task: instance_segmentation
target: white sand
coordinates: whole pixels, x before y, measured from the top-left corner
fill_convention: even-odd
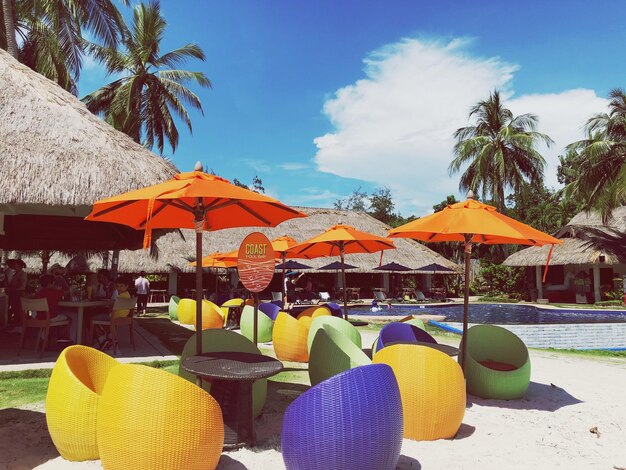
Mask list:
[[[398,469],[600,469],[609,470],[626,468],[626,360],[589,358],[571,355],[532,351],[532,383],[524,400],[510,401],[485,400],[468,396],[468,406],[462,426],[456,439],[431,442],[404,441]],[[61,459],[52,445],[46,431],[42,405],[29,408],[36,411],[0,410],[0,468],[82,469],[101,468],[99,462],[70,463]],[[256,424],[259,448],[224,453],[218,468],[222,470],[260,469],[277,470],[284,468],[279,451],[281,408],[271,405]],[[297,391],[283,390],[279,384],[271,393],[287,396],[290,401],[297,395]],[[598,428],[599,434],[590,433],[591,428]],[[372,343],[369,338],[364,338],[364,344]]]

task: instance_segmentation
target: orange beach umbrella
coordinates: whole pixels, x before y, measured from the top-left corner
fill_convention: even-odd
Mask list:
[[[87,216],[86,220],[120,223],[141,230],[145,230],[144,247],[150,246],[152,228],[194,228],[196,232],[196,260],[202,259],[202,232],[236,227],[257,226],[275,226],[284,221],[296,217],[306,217],[306,214],[291,208],[270,197],[231,184],[228,180],[202,172],[202,165],[198,161],[194,171],[175,175],[173,179],[159,184],[98,201],[94,205],[92,212]],[[197,264],[196,268],[197,324],[196,347],[198,355],[202,349],[202,269]]]
[[[217,258],[223,254],[219,252],[214,252],[202,258],[201,263],[202,268],[209,268],[214,270],[215,274],[215,298],[218,299],[218,282],[217,269],[221,268],[226,269],[233,268],[237,266],[236,260],[221,259]],[[196,266],[198,262],[194,261],[189,263],[190,266]]]
[[[340,256],[342,267],[342,282],[344,294],[344,316],[347,321],[347,294],[345,278],[345,263],[344,254],[369,253],[373,253],[384,250],[396,248],[391,240],[368,233],[357,230],[353,227],[342,224],[338,224],[328,229],[321,234],[306,241],[294,246],[287,251],[287,257],[292,258],[301,258],[310,259],[319,257]]]
[[[283,307],[286,301],[285,280],[285,276],[286,272],[285,263],[288,250],[297,244],[297,241],[293,238],[285,235],[275,239],[271,242],[272,246],[277,258],[279,258],[283,264],[281,290],[283,302]]]
[[[498,212],[495,207],[487,205],[473,199],[473,194],[470,192],[466,201],[453,204],[436,213],[420,218],[399,227],[390,230],[388,236],[408,238],[426,242],[444,242],[457,241],[465,243],[465,275],[464,312],[462,346],[462,367],[465,371],[466,343],[466,335],[468,323],[469,275],[472,244],[512,244],[533,245],[537,246],[561,244],[560,240],[504,215]]]

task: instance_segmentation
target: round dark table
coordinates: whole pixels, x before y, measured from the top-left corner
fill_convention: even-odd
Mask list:
[[[440,351],[450,356],[455,356],[459,354],[460,350],[456,347],[444,344],[433,343],[420,341],[416,341],[412,342],[408,341],[398,341],[396,342],[391,342],[386,344],[385,347],[402,344],[417,345],[429,347]]]
[[[228,450],[239,448],[245,445],[253,446],[255,442],[255,436],[253,424],[253,417],[252,386],[254,381],[277,374],[283,369],[283,364],[279,361],[266,355],[238,352],[212,352],[189,357],[183,361],[182,367],[187,371],[211,382],[211,394],[221,406],[224,423],[224,448]]]

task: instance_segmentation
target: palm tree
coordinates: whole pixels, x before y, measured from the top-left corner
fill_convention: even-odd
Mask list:
[[[588,120],[585,128],[587,135],[586,139],[568,145],[568,150],[576,155],[572,160],[576,170],[572,181],[567,185],[566,190],[568,195],[582,202],[587,210],[598,210],[605,222],[609,220],[613,209],[622,205],[626,204],[626,93],[620,88],[612,90],[609,94],[609,113],[598,113]]]
[[[534,184],[542,182],[545,160],[535,148],[540,141],[549,145],[553,142],[547,135],[536,132],[538,118],[530,113],[514,117],[510,110],[504,107],[499,93],[496,89],[486,101],[480,101],[471,109],[469,117],[476,116],[475,125],[458,129],[454,135],[456,142],[454,149],[455,157],[448,168],[451,175],[459,171],[465,164],[469,165],[461,177],[459,188],[464,192],[471,188],[481,194],[483,199],[491,199],[500,211],[505,208],[505,194],[507,190],[517,191],[524,182]]]
[[[117,45],[123,20],[121,15],[111,0],[2,0],[4,25],[0,34],[0,47],[6,48],[14,57],[71,92],[77,93],[76,85],[80,75],[85,44],[83,37],[83,30],[89,31],[95,38],[110,47]],[[18,49],[16,38],[19,34],[21,40]],[[128,0],[120,0],[123,4],[128,5]]]
[[[203,112],[200,100],[186,85],[191,81],[210,89],[211,83],[204,73],[172,69],[190,57],[205,61],[205,55],[197,44],[189,44],[164,54],[159,51],[167,24],[161,14],[159,3],[154,1],[146,4],[139,4],[134,8],[133,21],[130,30],[126,29],[122,43],[125,51],[91,44],[90,49],[96,59],[106,66],[108,73],[123,76],[82,99],[91,111],[104,117],[106,121],[138,142],[142,142],[150,149],[156,144],[162,154],[166,138],[175,152],[178,142],[178,133],[172,112],[185,123],[191,132],[193,127],[185,105]]]

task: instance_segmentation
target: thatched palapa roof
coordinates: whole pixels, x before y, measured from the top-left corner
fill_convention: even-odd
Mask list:
[[[550,261],[551,265],[591,264],[600,263],[600,255],[604,256],[604,264],[613,264],[626,263],[626,253],[612,253],[597,243],[593,243],[594,238],[590,231],[611,236],[617,234],[626,234],[626,206],[614,210],[612,220],[607,224],[603,223],[600,215],[595,212],[581,212],[572,218],[570,222],[557,233],[556,237],[563,240],[563,245],[555,245]],[[530,247],[519,251],[508,257],[503,264],[509,266],[530,266],[545,265],[550,246]]]
[[[254,231],[261,231],[271,240],[283,235],[290,235],[300,242],[319,234],[331,226],[341,222],[380,236],[385,236],[390,227],[364,213],[332,209],[299,207],[294,208],[306,213],[309,217],[288,220],[274,228],[255,228],[251,227],[205,232],[203,242],[204,254],[216,251],[227,252],[238,248],[245,236]],[[158,260],[152,259],[147,251],[120,251],[119,272],[137,272],[144,270],[149,273],[192,272],[194,268],[187,264],[195,255],[195,233],[191,230],[183,230],[184,239],[177,233],[170,233],[163,236],[156,242],[159,254]],[[459,267],[424,245],[409,239],[392,239],[397,249],[384,251],[382,263],[396,262],[414,269],[433,263],[439,264],[458,271]],[[346,262],[359,267],[349,272],[363,272],[382,273],[373,269],[380,264],[380,253],[346,255]],[[317,269],[330,262],[331,258],[320,258],[300,261]],[[89,260],[92,271],[102,267],[101,257],[93,257]],[[56,255],[49,261],[65,265],[70,259]],[[36,268],[42,265],[33,257],[26,260],[29,268]]]
[[[4,51],[0,51],[0,211],[9,214],[27,213],[86,216],[94,201],[166,180],[176,172],[175,167],[164,159],[155,155],[94,115],[75,97],[54,83],[15,60]]]

